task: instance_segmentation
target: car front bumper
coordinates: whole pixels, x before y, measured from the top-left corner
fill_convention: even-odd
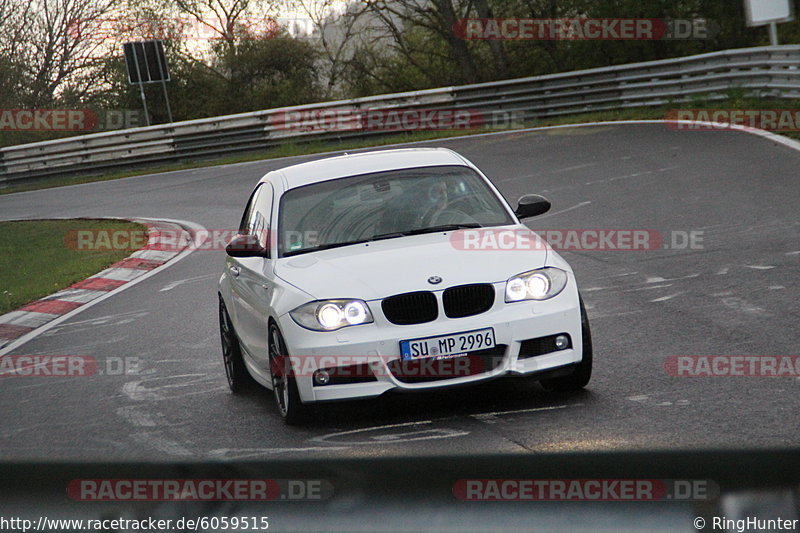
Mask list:
[[[582,357],[581,324],[579,298],[572,274],[562,294],[545,301],[528,301],[505,304],[503,294],[505,284],[496,284],[496,301],[490,311],[474,316],[455,319],[445,318],[442,312],[438,319],[430,323],[400,326],[389,323],[381,313],[380,302],[368,302],[374,315],[375,323],[344,328],[333,332],[314,332],[300,326],[286,313],[278,321],[286,342],[302,402],[312,402],[376,397],[390,390],[409,391],[431,389],[473,383],[508,375],[528,376],[581,362]],[[488,327],[494,328],[496,346],[504,346],[493,358],[494,362],[480,372],[462,376],[458,372],[433,380],[410,382],[392,372],[391,364],[401,359],[400,341],[472,331]],[[314,372],[321,367],[346,366],[357,362],[368,365],[369,380],[351,383],[319,385],[314,382]],[[572,341],[568,348],[525,358],[524,341],[550,336],[567,333]]]

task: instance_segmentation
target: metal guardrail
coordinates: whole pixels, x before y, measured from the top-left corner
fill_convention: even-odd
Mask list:
[[[389,128],[367,127],[363,119],[367,111],[452,110],[469,112],[476,116],[513,116],[517,122],[569,114],[649,106],[691,101],[692,96],[702,94],[711,99],[722,99],[732,87],[777,98],[800,98],[800,45],[730,50],[686,57],[485,83],[281,108],[131,129],[92,134],[8,147],[0,149],[0,187],[10,183],[59,175],[116,170],[139,165],[212,157],[273,147],[288,142],[370,137],[407,130],[402,124]]]

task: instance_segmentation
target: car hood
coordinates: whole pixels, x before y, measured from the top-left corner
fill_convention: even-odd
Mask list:
[[[419,235],[384,240],[309,253],[281,259],[275,263],[275,274],[287,282],[304,291],[316,299],[342,298],[381,299],[391,295],[422,290],[441,290],[451,286],[473,283],[501,282],[516,274],[545,266],[549,247],[544,240],[523,225],[472,231],[488,231],[509,230],[528,239],[529,245],[510,249],[465,249],[462,231]],[[432,284],[427,281],[432,276],[443,278],[440,284]]]

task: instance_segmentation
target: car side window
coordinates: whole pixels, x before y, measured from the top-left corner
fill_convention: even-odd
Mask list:
[[[240,223],[239,230],[238,230],[240,234],[247,234],[249,230],[249,223],[251,218],[255,203],[263,187],[260,183],[254,190],[251,194],[241,220]]]
[[[270,222],[272,210],[272,203],[273,197],[271,185],[267,183],[260,186],[256,196],[254,197],[253,206],[249,215],[247,231],[251,234],[257,236],[261,247],[268,250],[270,243],[269,235],[270,231]]]

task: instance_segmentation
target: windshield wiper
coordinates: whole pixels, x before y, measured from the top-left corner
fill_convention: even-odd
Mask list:
[[[340,247],[359,244],[367,242],[373,239],[362,239],[358,240],[348,241],[336,243],[329,243],[307,248],[295,250],[290,250],[283,253],[283,256],[286,257],[311,252],[325,250]]]
[[[393,232],[375,235],[369,240],[378,240],[429,233],[433,233],[441,231],[449,231],[468,228],[478,228],[482,226],[478,223],[462,223],[460,224],[446,224],[398,232]]]

